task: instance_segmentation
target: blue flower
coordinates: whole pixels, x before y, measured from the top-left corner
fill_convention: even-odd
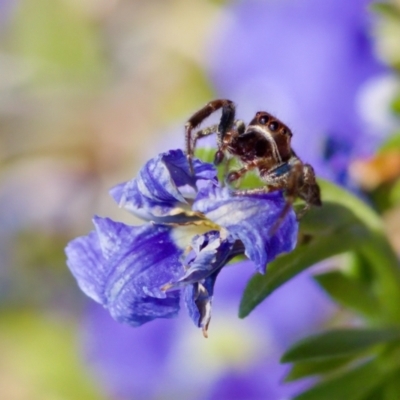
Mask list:
[[[211,316],[211,308],[215,281],[222,268],[235,256],[244,254],[253,262],[258,272],[264,273],[268,263],[281,253],[291,251],[296,243],[298,225],[293,209],[283,220],[276,232],[270,233],[285,205],[285,200],[281,192],[248,196],[232,196],[228,189],[220,187],[214,166],[194,159],[194,173],[191,174],[186,157],[181,150],[172,150],[148,161],[136,178],[113,188],[110,193],[120,206],[148,221],[140,226],[131,226],[96,216],[93,220],[95,230],[70,242],[66,249],[67,263],[83,292],[106,308],[116,320],[137,326],[157,318],[171,318],[178,314],[181,296],[192,319],[197,326],[202,328],[205,336]]]

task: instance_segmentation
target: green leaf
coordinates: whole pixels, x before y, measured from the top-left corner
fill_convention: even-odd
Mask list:
[[[362,398],[362,400],[377,400],[377,399],[381,400],[385,400],[383,388],[384,384],[381,384],[379,385]],[[397,400],[397,397],[393,397],[395,398],[385,399],[388,400]]]
[[[313,277],[323,289],[336,301],[340,304],[371,318],[378,317],[381,311],[379,303],[377,299],[368,287],[367,285],[353,278],[348,277],[342,271],[332,271],[325,273],[319,274]]]
[[[240,304],[239,315],[242,318],[246,316],[272,292],[293,277],[307,268],[318,262],[334,255],[349,251],[358,251],[374,266],[375,280],[380,283],[379,300],[383,307],[382,318],[389,322],[400,322],[400,272],[398,260],[384,234],[382,223],[378,215],[359,199],[342,189],[328,182],[319,180],[322,194],[323,206],[309,211],[300,222],[300,233],[311,239],[299,244],[293,252],[281,256],[269,264],[265,275],[255,275],[250,281],[246,288]]]
[[[375,397],[375,399],[386,400],[397,400],[399,399],[400,389],[400,371],[397,371],[397,372],[388,378],[384,383],[381,388],[381,396],[379,397]]]
[[[307,337],[293,345],[281,358],[281,362],[294,362],[311,360],[315,359],[320,360],[354,355],[375,345],[385,343],[391,341],[400,339],[400,329],[394,328],[386,329],[338,329]]]
[[[307,391],[297,396],[292,400],[335,400],[339,399],[364,400],[373,400],[377,399],[388,400],[398,400],[398,393],[393,397],[382,397],[388,384],[394,379],[399,377],[400,367],[400,348],[397,342],[385,347],[383,352],[378,357],[366,362],[358,363],[356,367],[336,374],[328,380],[323,381]],[[395,387],[390,390],[394,390],[391,394],[395,393]]]
[[[377,399],[382,400],[391,400],[399,398],[400,388],[400,350],[399,343],[394,343],[386,348],[384,352],[379,357],[375,362],[379,364],[379,372],[377,372],[383,376],[379,386],[367,397],[362,400],[373,400]]]
[[[339,357],[331,359],[315,360],[306,361],[295,363],[292,367],[289,373],[285,378],[285,382],[289,382],[297,380],[308,376],[317,375],[333,371],[345,365],[354,359],[352,357],[345,356],[347,357]]]
[[[366,397],[371,392],[377,388],[385,378],[385,373],[380,367],[376,359],[372,361],[368,362],[327,381],[320,383],[307,391],[295,397],[293,400],[336,400],[340,399],[353,400],[360,400]]]

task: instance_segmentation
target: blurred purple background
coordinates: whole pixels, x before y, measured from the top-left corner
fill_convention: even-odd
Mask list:
[[[254,269],[249,261],[225,269],[218,280],[209,340],[205,340],[184,313],[176,320],[156,321],[137,329],[119,325],[80,292],[65,265],[64,246],[73,237],[86,234],[91,228],[91,215],[97,214],[132,224],[138,221],[116,207],[108,192],[109,187],[133,177],[143,163],[158,152],[183,146],[183,125],[188,116],[212,98],[230,98],[237,103],[238,117],[248,121],[256,111],[268,110],[289,125],[294,133],[294,148],[304,160],[314,165],[319,175],[353,187],[347,168],[352,161],[372,153],[394,126],[388,110],[398,84],[385,64],[394,62],[400,54],[392,37],[398,31],[389,29],[368,10],[369,1],[317,0],[184,1],[94,0],[21,0],[0,2],[0,245],[0,352],[0,398],[16,400],[53,398],[78,399],[150,400],[175,398],[196,399],[274,400],[288,398],[302,388],[306,383],[285,385],[281,382],[288,368],[279,364],[279,358],[288,345],[308,334],[346,319],[347,315],[336,308],[305,273],[278,290],[243,321],[236,317],[241,294]]]

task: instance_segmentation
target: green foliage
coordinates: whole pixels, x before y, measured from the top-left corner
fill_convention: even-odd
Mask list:
[[[349,277],[348,275],[341,271],[330,271],[328,272],[319,274],[314,277],[321,287],[336,301],[343,306],[361,314],[366,317],[378,319],[380,312],[379,304],[378,300],[368,285],[359,279]]]
[[[337,369],[351,362],[355,358],[352,356],[345,356],[343,357],[338,357],[326,359],[315,359],[308,361],[301,361],[294,363],[290,371],[285,378],[285,381],[288,382],[294,381],[302,378],[311,376],[315,375],[319,375],[327,373]]]
[[[352,194],[329,182],[319,181],[322,195],[323,207],[311,209],[301,220],[298,246],[293,252],[282,255],[268,265],[266,275],[255,274],[246,287],[240,306],[239,317],[245,317],[267,297],[287,281],[316,263],[336,255],[346,254],[347,268],[319,273],[314,279],[330,297],[346,308],[356,313],[366,327],[336,329],[305,338],[288,349],[282,357],[282,363],[294,363],[285,381],[291,381],[318,375],[321,379],[319,383],[297,396],[295,400],[377,399],[398,400],[400,373],[400,271],[398,259],[386,237],[381,217],[368,205]],[[248,174],[241,182],[239,188],[263,185],[257,176]],[[215,150],[197,150],[197,156],[212,163]],[[382,151],[400,148],[398,138],[394,137],[385,144]],[[219,167],[219,176],[222,180],[227,168]]]
[[[309,212],[301,223],[301,235],[306,238],[292,253],[281,256],[269,265],[266,275],[255,275],[250,281],[244,293],[240,307],[240,317],[246,316],[271,293],[294,276],[317,262],[341,253],[353,253],[358,256],[358,266],[352,271],[330,271],[318,275],[314,278],[334,300],[381,328],[369,329],[345,329],[327,332],[306,338],[293,346],[282,357],[282,362],[294,362],[293,368],[285,380],[290,381],[317,374],[330,377],[295,398],[296,400],[339,399],[362,399],[379,390],[387,396],[387,392],[393,383],[387,386],[386,381],[400,369],[400,361],[389,362],[381,356],[389,347],[400,348],[400,309],[400,272],[398,260],[386,238],[379,216],[370,208],[354,196],[327,182],[320,182],[322,191],[323,207]],[[371,361],[360,363],[367,355]]]
[[[389,321],[398,321],[400,317],[400,293],[398,289],[400,285],[400,272],[397,258],[387,240],[384,234],[382,225],[378,215],[360,200],[351,194],[328,182],[320,181],[322,192],[323,207],[311,210],[302,220],[300,226],[300,232],[307,240],[301,241],[293,252],[283,255],[268,265],[266,275],[255,275],[250,281],[245,291],[241,302],[239,315],[244,318],[260,303],[275,290],[290,279],[314,264],[318,262],[338,254],[357,251],[364,255],[374,267],[374,273],[377,280],[385,287],[386,296],[378,295],[376,289],[370,288],[371,292],[366,301],[366,307],[370,307],[371,299],[376,295],[376,303],[372,306],[375,310],[379,310],[380,317]],[[359,303],[365,303],[361,298]],[[359,284],[357,289],[362,290]]]
[[[286,351],[281,360],[283,362],[292,362],[316,360],[323,361],[327,359],[348,357],[358,353],[375,345],[395,340],[400,340],[400,329],[393,328],[391,329],[338,329],[307,337],[296,344]]]
[[[388,378],[388,373],[392,374],[396,371],[390,370],[389,371],[381,369],[381,364],[374,360],[356,367],[353,370],[342,373],[328,380],[318,384],[307,391],[295,397],[293,400],[334,400],[341,399],[362,400],[367,396]]]

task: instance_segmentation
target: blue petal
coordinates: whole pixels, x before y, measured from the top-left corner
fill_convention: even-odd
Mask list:
[[[170,318],[176,316],[179,310],[179,292],[172,292],[166,294],[159,289],[163,284],[179,278],[183,271],[180,259],[182,252],[173,242],[171,235],[171,228],[163,225],[147,224],[139,227],[129,226],[105,218],[95,217],[94,222],[96,229],[87,236],[76,239],[67,246],[68,265],[82,290],[92,298],[105,306],[116,320],[137,326],[157,318]]]
[[[108,271],[105,258],[102,253],[97,233],[93,231],[86,236],[76,238],[68,244],[65,250],[67,257],[67,265],[76,279],[81,290],[88,296],[100,304],[105,304],[104,287]]]
[[[184,264],[185,264],[187,269],[184,275],[179,280],[168,285],[168,288],[173,288],[182,287],[186,285],[195,283],[203,280],[224,266],[234,254],[233,253],[235,240],[232,236],[228,235],[227,231],[223,230],[222,232],[216,231],[210,231],[202,235],[196,235],[192,240],[191,246],[192,250],[187,257]]]
[[[187,257],[185,263],[188,268],[184,276],[177,281],[168,285],[168,288],[172,288],[183,287],[184,300],[191,318],[198,327],[202,327],[204,336],[207,336],[207,330],[211,317],[211,311],[214,285],[217,276],[222,268],[235,253],[234,250],[235,240],[226,230],[220,231],[210,231],[202,235],[198,235],[193,238],[191,244],[192,250]]]
[[[113,197],[120,205],[141,218],[157,221],[167,219],[180,222],[182,219],[193,218],[190,208],[190,199],[194,198],[196,185],[204,186],[204,181],[216,181],[216,170],[211,164],[207,164],[195,159],[193,164],[194,168],[194,176],[190,173],[188,161],[182,150],[173,150],[163,153],[147,162],[139,172],[138,177],[124,184],[117,185],[110,192]]]
[[[285,205],[285,200],[281,192],[276,192],[259,195],[232,196],[227,188],[219,188],[209,184],[208,187],[199,192],[193,206],[194,210],[204,213],[207,218],[228,230],[233,237],[242,241],[245,247],[245,253],[255,264],[258,271],[264,274],[267,264],[282,252],[288,252],[294,249],[297,239],[298,225],[294,211],[291,210],[279,226],[275,233],[271,236],[271,231]]]
[[[195,324],[197,326],[202,328],[204,336],[207,337],[207,331],[211,318],[212,304],[215,281],[221,269],[220,267],[204,280],[187,286],[183,290],[184,302],[185,302],[189,315]]]

